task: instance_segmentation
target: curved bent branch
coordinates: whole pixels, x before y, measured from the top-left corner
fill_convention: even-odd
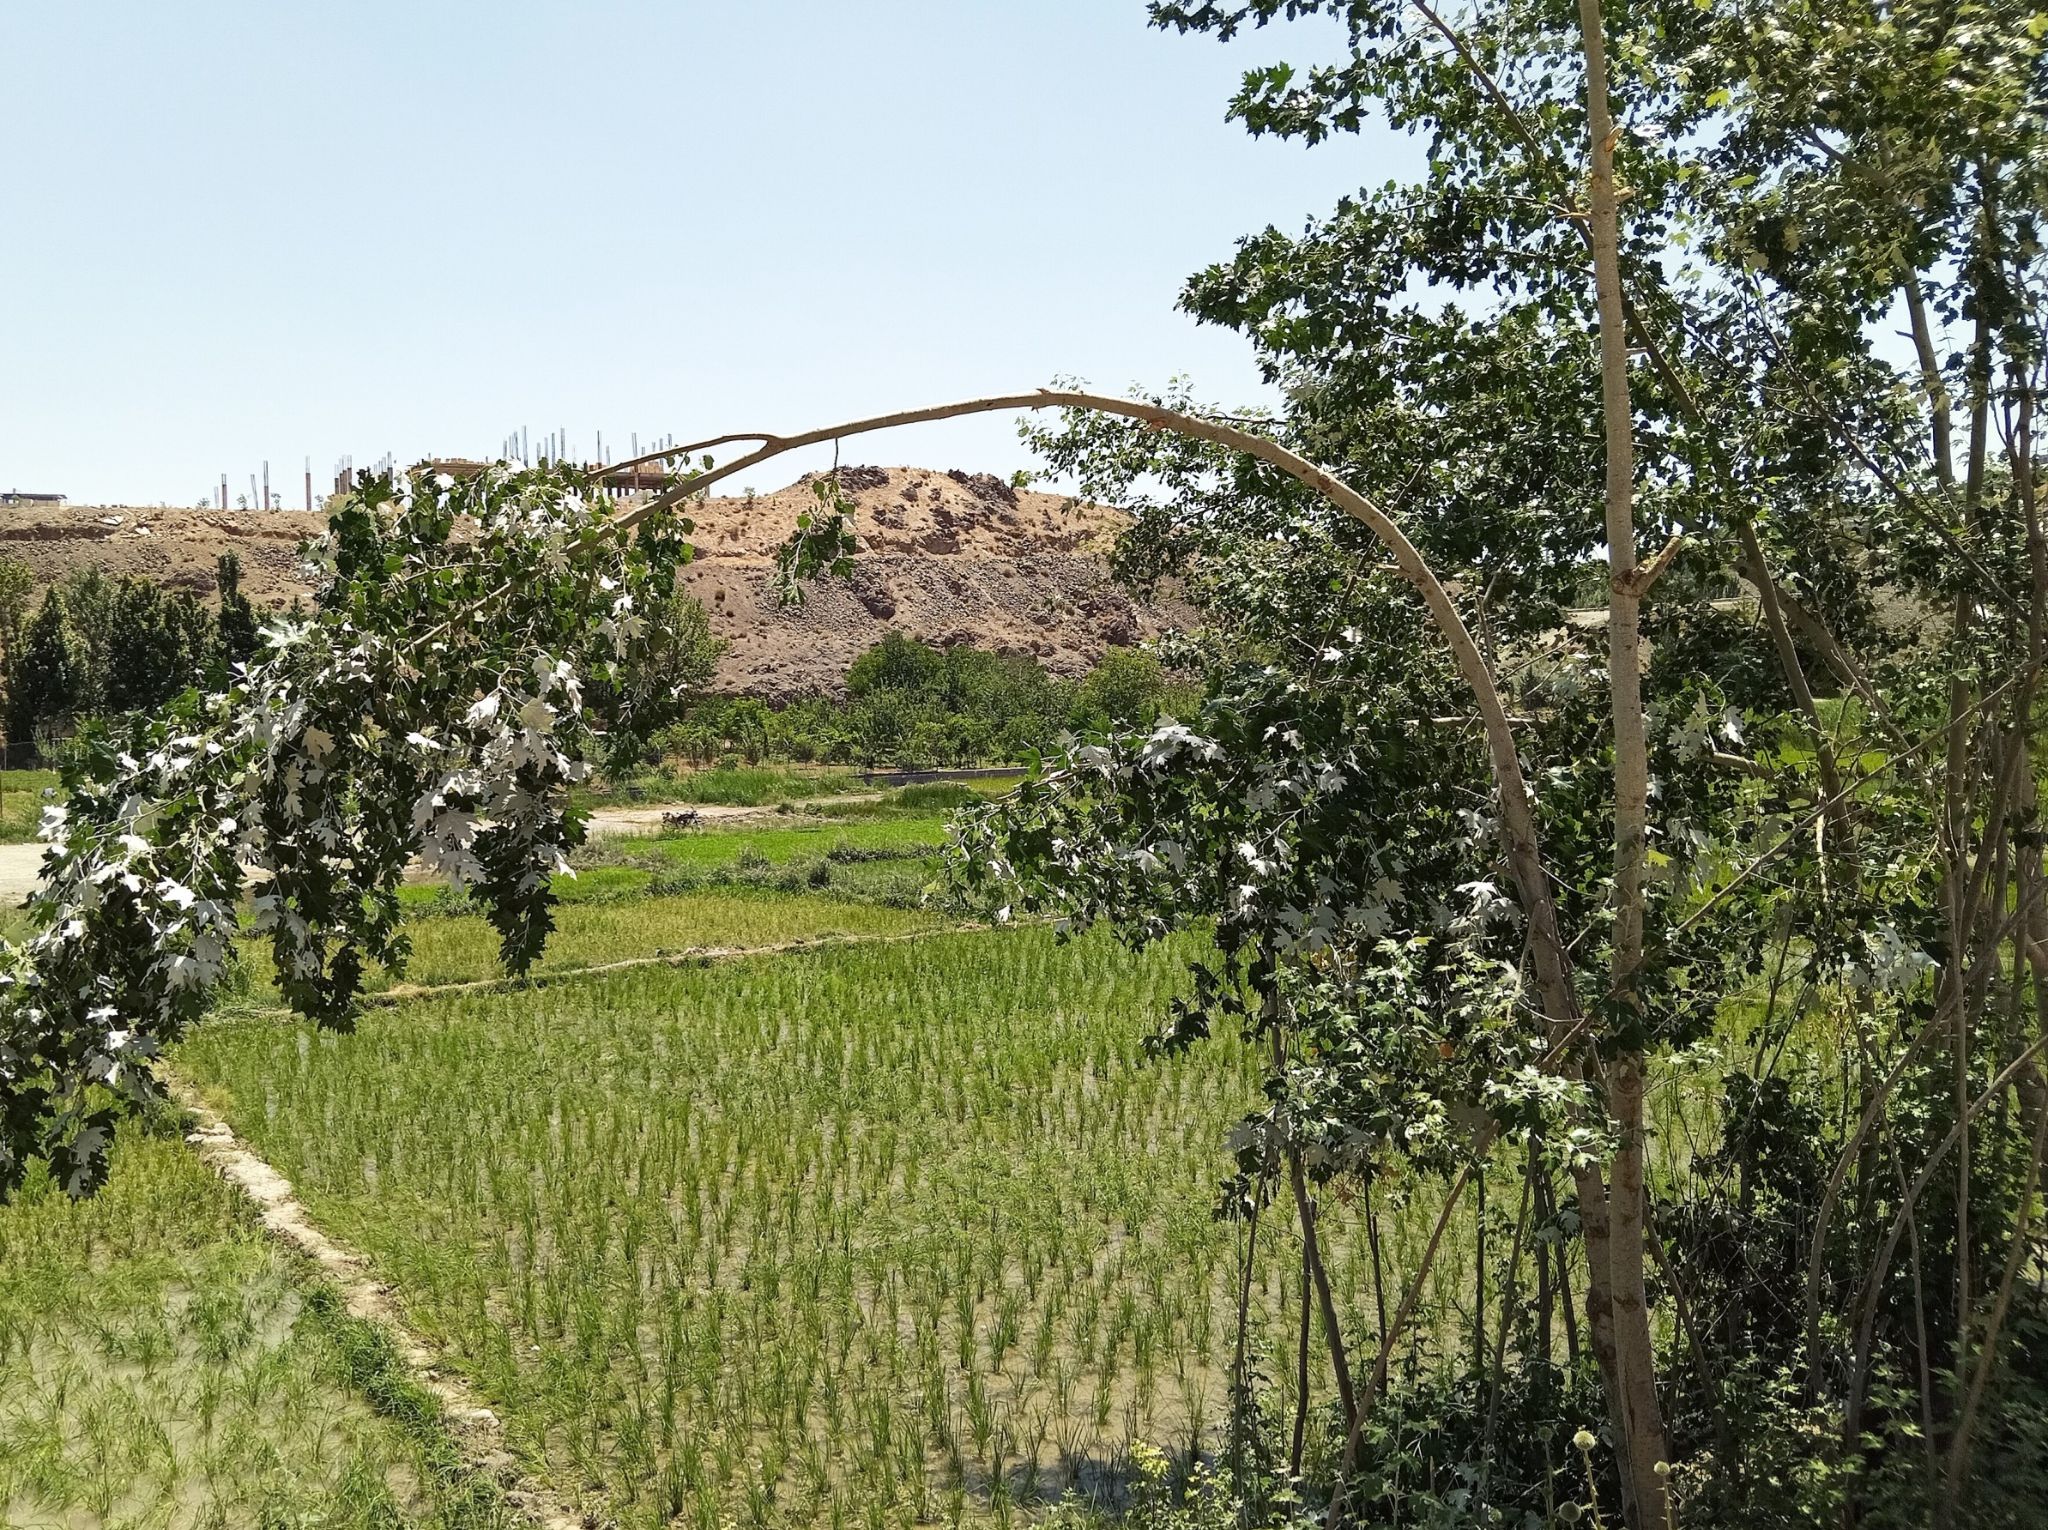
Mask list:
[[[1548,1020],[1561,1033],[1576,1016],[1569,964],[1540,851],[1533,810],[1510,722],[1488,664],[1439,578],[1393,519],[1379,506],[1328,471],[1270,439],[1235,426],[1140,401],[1067,389],[1040,389],[1029,393],[998,395],[876,416],[787,436],[737,434],[720,439],[760,439],[762,446],[623,513],[617,523],[626,528],[655,510],[677,504],[716,483],[791,450],[890,428],[987,413],[1062,407],[1121,417],[1234,449],[1277,467],[1368,528],[1387,550],[1402,575],[1416,588],[1475,698],[1487,741],[1492,771],[1500,794],[1502,827],[1510,868],[1529,926],[1531,952]]]

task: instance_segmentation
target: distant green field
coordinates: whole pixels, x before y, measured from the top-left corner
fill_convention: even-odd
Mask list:
[[[53,770],[0,770],[0,843],[19,843],[35,839],[40,822],[45,790],[59,787],[59,777]]]
[[[734,864],[751,855],[772,864],[807,855],[831,858],[836,851],[849,860],[852,854],[919,856],[936,852],[945,840],[945,820],[935,815],[862,818],[848,822],[810,821],[800,818],[733,829],[718,829],[669,835],[651,840],[648,847],[674,865],[707,866]]]
[[[659,769],[636,774],[619,781],[603,783],[587,795],[592,802],[677,802],[735,806],[758,806],[869,790],[852,771],[779,766],[728,766],[694,770]]]

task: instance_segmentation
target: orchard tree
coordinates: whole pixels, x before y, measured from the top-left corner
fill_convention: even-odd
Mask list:
[[[47,591],[33,618],[26,625],[11,664],[7,732],[11,741],[33,745],[45,728],[62,725],[77,711],[84,682],[81,646],[60,590],[54,587]]]
[[[35,582],[33,572],[25,562],[10,555],[0,555],[0,691],[11,681],[18,657],[24,628],[28,619]]]

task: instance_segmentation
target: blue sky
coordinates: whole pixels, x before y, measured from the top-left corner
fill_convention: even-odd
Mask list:
[[[1269,222],[1293,229],[1350,190],[1414,170],[1416,148],[1387,134],[1308,148],[1251,139],[1223,113],[1243,68],[1335,45],[1322,24],[1278,28],[1225,45],[1148,30],[1141,0],[756,0],[746,3],[93,3],[43,1],[0,12],[10,102],[0,152],[7,230],[0,252],[0,486],[66,492],[74,501],[191,504],[228,472],[233,496],[265,457],[295,505],[304,457],[324,483],[339,456],[493,453],[509,431],[564,429],[580,454],[601,428],[614,458],[630,436],[780,430],[1075,376],[1116,392],[1187,373],[1203,396],[1236,403],[1259,396],[1246,346],[1174,311],[1181,278]],[[848,459],[1007,471],[1029,464],[1010,419],[922,427],[849,448]],[[753,481],[774,488],[812,463],[785,458]]]

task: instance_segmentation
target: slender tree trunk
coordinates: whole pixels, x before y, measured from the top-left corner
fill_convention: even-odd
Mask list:
[[[1951,679],[1944,824],[1951,957],[1949,984],[1952,1091],[1961,1134],[1956,1164],[1955,1368],[1959,1384],[1969,1344],[1974,1289],[1971,1220],[1972,1143],[1967,1112],[1971,1081],[1971,1001],[1965,976],[1974,914],[1969,891],[1973,879],[1970,852],[1975,827],[1969,787],[1975,731],[1970,719],[1976,690],[1960,671]],[[1965,536],[1974,534],[1981,504],[1988,453],[1992,334],[1981,296],[1969,364],[1970,414],[1963,515]],[[1960,652],[1974,624],[1975,603],[1969,595],[1958,596],[1953,615],[1953,637]]]
[[[1533,1195],[1530,1179],[1525,1175],[1517,1218],[1504,1278],[1500,1317],[1496,1326],[1488,1375],[1488,1405],[1483,1437],[1477,1494],[1481,1515],[1485,1512],[1498,1423],[1505,1368],[1505,1353],[1519,1289],[1519,1278],[1525,1235],[1529,1224]]]
[[[1903,286],[1912,337],[1930,412],[1930,449],[1932,465],[1938,482],[1947,488],[1954,485],[1953,452],[1951,442],[1951,408],[1917,270],[1909,272]]]
[[[1578,0],[1585,63],[1591,170],[1588,217],[1595,267],[1605,445],[1605,519],[1610,561],[1609,680],[1613,711],[1615,778],[1615,893],[1611,990],[1622,1011],[1636,1010],[1635,1026],[1642,1024],[1637,988],[1643,955],[1648,763],[1640,678],[1640,613],[1643,585],[1637,570],[1633,516],[1634,449],[1628,370],[1627,317],[1620,264],[1614,154],[1618,132],[1611,115],[1601,0]],[[1620,1139],[1610,1176],[1608,1218],[1608,1282],[1627,1505],[1639,1527],[1663,1527],[1667,1517],[1665,1480],[1655,1469],[1667,1460],[1645,1286],[1643,1054],[1639,1040],[1626,1037],[1608,1069],[1609,1103]]]
[[[1299,1323],[1295,1369],[1296,1395],[1289,1459],[1289,1478],[1298,1481],[1302,1469],[1308,1408],[1311,1310],[1311,1275],[1305,1252],[1301,1263],[1299,1287]]]
[[[1374,1202],[1372,1181],[1368,1177],[1363,1191],[1366,1225],[1372,1269],[1378,1340],[1383,1347],[1387,1342],[1388,1332],[1388,1313],[1386,1303],[1382,1249]]]
[[[1309,1196],[1298,1150],[1289,1147],[1288,1166],[1304,1240],[1304,1259],[1310,1270],[1327,1347],[1346,1421],[1347,1432],[1355,1432],[1358,1422],[1358,1406],[1346,1348],[1327,1273],[1320,1256],[1316,1205]]]
[[[1475,1178],[1476,1222],[1475,1237],[1473,1345],[1473,1368],[1475,1376],[1483,1374],[1486,1368],[1486,1312],[1487,1290],[1486,1266],[1487,1252],[1486,1221],[1487,1210],[1486,1179],[1483,1173]]]
[[[1535,1358],[1542,1367],[1548,1368],[1552,1364],[1553,1348],[1552,1327],[1555,1317],[1550,1258],[1551,1241],[1539,1237],[1536,1247],[1537,1259],[1537,1312]],[[1525,1181],[1531,1186],[1536,1218],[1546,1228],[1552,1224],[1545,1188],[1539,1185],[1534,1144],[1529,1147],[1525,1169]]]
[[[1320,1257],[1316,1203],[1309,1195],[1298,1143],[1290,1140],[1283,1145],[1287,1169],[1302,1234],[1304,1267],[1315,1290],[1327,1348],[1344,1415],[1348,1435],[1356,1433],[1359,1422],[1358,1406],[1346,1348],[1326,1269]],[[1272,1061],[1276,1073],[1282,1073],[1286,1065],[1286,1045],[1283,1033],[1285,1016],[1276,984],[1263,1005],[1269,1030]],[[1269,950],[1262,953],[1262,960],[1271,971],[1275,960]]]

